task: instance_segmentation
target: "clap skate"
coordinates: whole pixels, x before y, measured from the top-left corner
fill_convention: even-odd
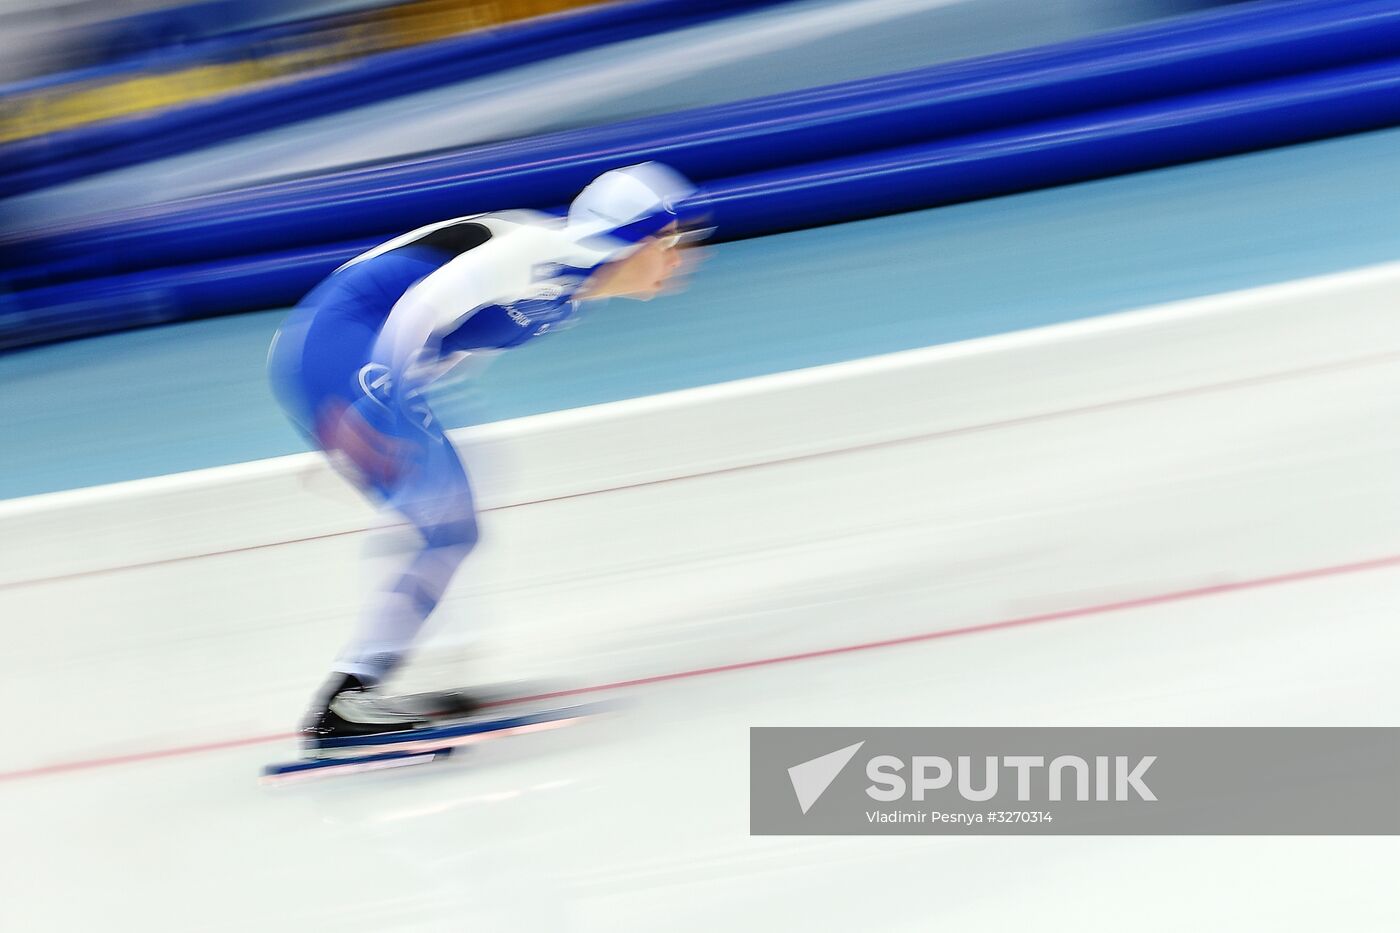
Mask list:
[[[349,675],[341,675],[301,729],[304,758],[300,761],[266,767],[262,775],[267,782],[337,773],[384,769],[431,762],[450,756],[456,748],[492,738],[558,727],[603,710],[605,704],[595,703],[562,707],[551,704],[547,697],[506,696],[484,699],[483,694],[462,690],[433,691],[401,696],[387,695]]]

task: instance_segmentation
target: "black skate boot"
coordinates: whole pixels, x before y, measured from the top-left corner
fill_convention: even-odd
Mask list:
[[[393,698],[385,697],[353,674],[335,674],[303,725],[301,732],[306,743],[313,748],[326,739],[383,735],[423,728],[430,725],[429,718],[399,706]]]

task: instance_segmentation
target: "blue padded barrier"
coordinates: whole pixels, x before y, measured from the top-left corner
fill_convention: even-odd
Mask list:
[[[702,181],[935,140],[1035,120],[1375,58],[1400,49],[1400,4],[1388,0],[1258,4],[1060,46],[937,67],[599,128],[560,133],[443,156],[204,197],[128,214],[93,228],[61,228],[3,244],[15,287],[32,287],[80,278],[301,246],[404,229],[457,213],[560,203],[605,168],[645,158],[662,158]]]
[[[984,198],[1387,127],[1400,124],[1400,60],[1394,59],[1052,120],[941,142],[917,145],[738,178],[708,190],[725,238],[742,238]]]
[[[0,350],[46,342],[289,304],[300,298],[322,278],[347,259],[377,244],[378,239],[298,250],[287,254],[263,255],[125,275],[8,295],[0,294]]]
[[[578,50],[652,33],[659,27],[680,28],[779,0],[711,0],[699,8],[686,0],[637,0],[514,24],[360,59],[325,73],[184,106],[171,111],[115,120],[0,146],[0,198],[30,191],[98,172],[169,155],[258,130],[329,113]]]
[[[1067,117],[950,140],[937,141],[733,178],[710,186],[717,222],[726,239],[862,218],[1359,131],[1400,123],[1400,59],[1388,60]],[[374,240],[134,274],[90,283],[73,283],[11,296],[14,307],[0,311],[0,348],[85,333],[288,304],[298,299],[319,277]]]

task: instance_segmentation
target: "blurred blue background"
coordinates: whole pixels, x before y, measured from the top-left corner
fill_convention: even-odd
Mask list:
[[[1024,328],[1393,259],[1400,253],[1399,5],[1392,2],[1125,0],[815,0],[771,2],[264,3],[230,2],[189,5],[6,5],[7,54],[0,157],[4,255],[0,276],[0,376],[7,402],[1,498],[35,494],[291,453],[304,447],[276,411],[262,379],[267,343],[289,304],[357,249],[432,219],[509,206],[556,207],[600,169],[652,156],[674,162],[716,194],[721,235],[688,293],[649,305],[614,303],[592,310],[586,326],[506,356],[473,385],[445,390],[438,409],[452,425],[525,415]]]

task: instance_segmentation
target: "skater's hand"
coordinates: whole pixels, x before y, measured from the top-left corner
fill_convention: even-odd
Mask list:
[[[343,456],[364,479],[375,486],[388,487],[395,483],[411,459],[413,445],[399,434],[393,412],[374,399],[365,397],[353,405],[344,407],[327,419],[322,441],[328,451]]]

